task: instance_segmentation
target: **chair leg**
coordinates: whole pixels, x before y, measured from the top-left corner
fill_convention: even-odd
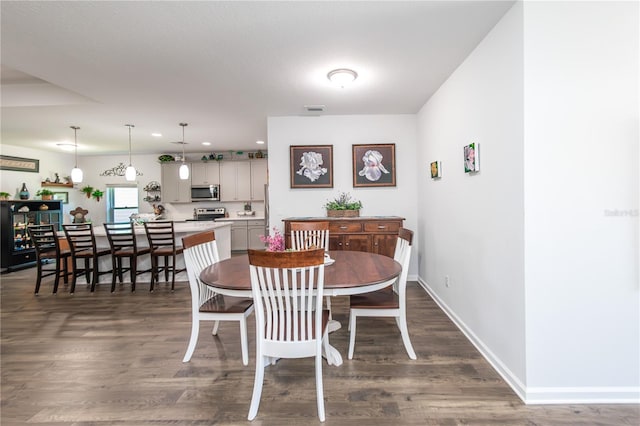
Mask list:
[[[331,300],[331,296],[326,296],[326,305],[327,309],[329,312],[329,320],[332,320]]]
[[[90,266],[90,263],[89,258],[85,258],[84,261],[84,270],[86,282],[88,284],[90,284],[91,280],[89,264]]]
[[[348,355],[348,359],[352,359],[353,357],[355,343],[356,323],[357,316],[354,311],[355,310],[351,310],[350,313],[349,327],[350,331],[350,335]]]
[[[154,283],[157,278],[157,257],[155,256],[151,256],[151,271],[150,290],[148,291],[152,292],[154,289]]]
[[[77,279],[78,272],[75,258],[73,258],[72,261],[72,279],[70,291],[70,295],[74,293]]]
[[[111,290],[112,294],[115,290],[116,282],[116,275],[120,265],[119,259],[116,259],[116,257],[112,255],[112,273]]]
[[[405,348],[410,359],[414,360],[418,358],[415,353],[410,340],[405,316],[403,315],[397,318],[400,331]]]
[[[248,420],[252,420],[256,417],[259,407],[261,396],[263,384],[265,364],[265,357],[261,355],[261,351],[257,348],[256,359],[256,367],[254,381],[254,387],[248,416]]]
[[[62,259],[56,259],[55,276],[54,283],[53,294],[57,294],[57,292],[59,284],[60,276],[62,272],[61,269],[61,265]]]
[[[175,285],[176,265],[176,258],[175,253],[172,257],[171,274],[172,274],[171,289],[172,293],[174,291]]]
[[[137,274],[137,259],[134,257],[129,257],[129,265],[131,284],[132,282],[131,291],[135,293],[135,289]]]
[[[118,274],[119,282],[121,285],[123,282],[123,276],[122,259],[123,258],[119,257],[117,259],[117,263],[118,271],[117,269]]]
[[[214,325],[212,331],[212,335],[217,335],[220,322],[221,321],[214,321]]]
[[[164,256],[164,268],[165,282],[168,282],[169,275],[168,260],[168,256]]]
[[[99,278],[99,271],[98,258],[99,257],[96,256],[92,257],[92,267],[91,269],[92,273],[91,288],[91,292],[94,292]]]
[[[41,283],[42,277],[42,260],[38,258],[37,269],[37,273],[36,284],[34,294],[38,295]]]
[[[199,333],[199,327],[200,319],[194,316],[192,319],[192,327],[190,339],[186,352],[182,361],[184,363],[189,362],[194,352],[196,346]]]
[[[243,365],[248,365],[248,348],[247,327],[246,318],[244,315],[239,322],[240,324],[240,333],[241,341],[242,359]]]
[[[325,422],[325,414],[323,394],[323,389],[322,366],[322,355],[320,349],[316,354],[315,358],[316,382],[317,403],[318,417],[321,422]]]

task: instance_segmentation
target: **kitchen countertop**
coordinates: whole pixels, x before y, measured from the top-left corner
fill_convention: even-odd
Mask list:
[[[219,221],[205,221],[183,222],[176,222],[174,224],[174,232],[177,234],[201,232],[206,230],[220,228],[231,225],[231,222]],[[106,237],[106,233],[103,226],[94,226],[94,232],[95,236]],[[145,230],[144,226],[136,226],[134,228],[134,233],[143,235],[145,234]]]
[[[227,221],[243,221],[258,220],[262,221],[265,220],[265,217],[256,215],[257,216],[234,216],[236,215],[228,217],[217,219],[216,218],[216,222]]]

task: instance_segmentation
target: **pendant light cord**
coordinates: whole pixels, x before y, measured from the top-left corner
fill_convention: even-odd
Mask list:
[[[182,126],[182,131],[183,135],[182,142],[182,163],[186,162],[185,161],[185,148],[184,150],[185,142],[185,136],[184,138],[185,131],[185,127],[189,124],[187,123],[180,123],[180,126]]]
[[[80,129],[78,126],[70,126],[74,131],[74,137],[75,155],[75,168],[77,168],[77,130]]]
[[[133,165],[132,164],[132,160],[131,139],[131,128],[136,126],[130,124],[126,124],[125,127],[126,125],[129,129],[129,166]]]

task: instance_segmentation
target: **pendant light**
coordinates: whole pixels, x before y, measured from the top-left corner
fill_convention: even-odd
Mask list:
[[[185,154],[184,147],[185,143],[184,132],[184,128],[189,124],[185,123],[179,123],[180,126],[182,126],[182,131],[183,135],[182,140],[182,164],[179,169],[179,176],[181,180],[185,180],[189,178],[189,168],[185,162]]]
[[[125,171],[125,179],[128,181],[135,181],[137,173],[133,165],[132,167],[131,154],[131,129],[136,126],[132,124],[125,124],[125,126],[129,128],[129,164]]]
[[[71,174],[71,179],[73,183],[81,183],[83,179],[83,174],[82,170],[78,167],[77,158],[77,150],[78,146],[77,141],[77,131],[81,128],[77,126],[69,126],[74,130],[75,150],[75,167],[72,169]]]

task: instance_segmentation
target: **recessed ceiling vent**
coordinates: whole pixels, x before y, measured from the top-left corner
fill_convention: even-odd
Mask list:
[[[320,113],[325,111],[326,106],[324,105],[305,105],[304,107],[307,112],[316,113]]]

